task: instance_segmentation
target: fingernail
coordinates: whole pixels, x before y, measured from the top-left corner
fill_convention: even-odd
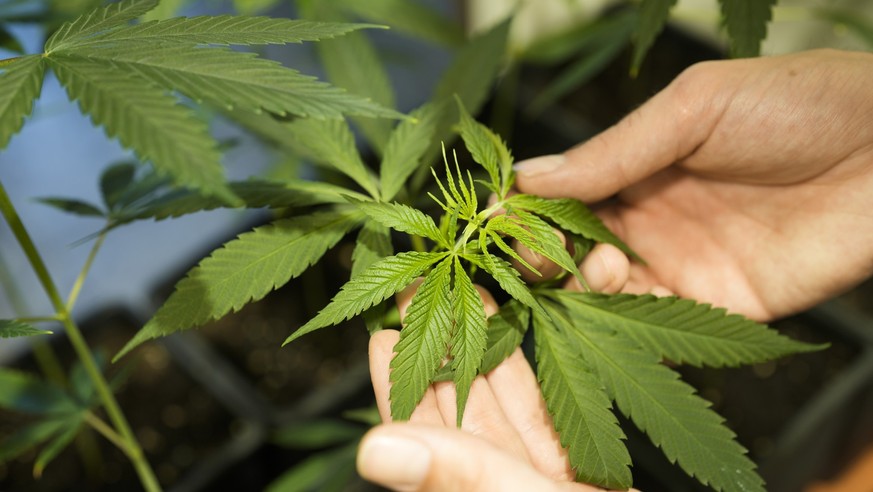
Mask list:
[[[359,472],[364,478],[395,490],[402,491],[418,490],[428,474],[431,461],[431,451],[421,443],[412,439],[394,436],[380,436],[376,435],[368,438],[362,442],[357,459]]]
[[[547,173],[553,171],[564,164],[565,158],[563,154],[555,154],[553,155],[547,155],[521,161],[517,162],[513,167],[516,172],[525,176],[533,176]]]

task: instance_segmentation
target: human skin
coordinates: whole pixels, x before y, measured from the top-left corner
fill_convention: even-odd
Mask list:
[[[646,260],[647,264],[632,263],[615,247],[600,244],[579,267],[593,291],[674,293],[714,304],[763,322],[797,312],[849,289],[873,273],[873,79],[873,54],[820,50],[786,56],[700,63],[686,70],[672,84],[614,126],[581,145],[558,155],[540,157],[516,165],[518,190],[547,197],[572,197],[592,204],[610,228]],[[363,440],[357,464],[362,476],[397,490],[599,490],[573,482],[565,452],[559,445],[533,373],[518,351],[490,374],[478,377],[470,393],[463,432],[454,428],[454,392],[442,382],[431,387],[409,423],[386,424],[373,429]],[[371,338],[371,374],[381,414],[388,423],[388,365],[399,334],[387,330]],[[528,251],[521,251],[537,268],[554,271]],[[397,299],[402,308],[411,294],[407,291]]]

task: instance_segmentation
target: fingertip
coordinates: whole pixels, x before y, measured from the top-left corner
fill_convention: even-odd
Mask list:
[[[615,246],[608,244],[597,244],[585,258],[580,266],[580,271],[588,283],[591,290],[610,294],[620,292],[628,281],[630,273],[630,263],[628,257]]]
[[[486,318],[494,315],[499,311],[499,307],[496,301],[491,293],[485,288],[478,284],[474,284],[474,287],[482,298],[486,314]]]

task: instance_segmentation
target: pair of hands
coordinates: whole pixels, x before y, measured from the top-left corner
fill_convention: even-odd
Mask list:
[[[579,267],[594,291],[675,294],[718,305],[761,321],[795,313],[842,292],[873,274],[873,61],[870,54],[822,50],[778,57],[701,63],[690,68],[660,93],[610,129],[561,155],[546,156],[516,164],[518,190],[547,197],[570,197],[599,204],[597,211],[611,229],[643,257],[649,265],[632,264],[615,247],[599,245]],[[462,432],[454,428],[454,391],[450,383],[433,384],[408,423],[382,425],[371,431],[361,444],[357,467],[364,477],[396,490],[599,490],[572,482],[574,476],[542,399],[535,376],[519,350],[494,371],[475,380],[467,405]],[[370,351],[372,380],[383,421],[390,422],[388,368],[399,333],[385,330],[372,337]],[[494,309],[493,300],[484,292],[485,304]]]

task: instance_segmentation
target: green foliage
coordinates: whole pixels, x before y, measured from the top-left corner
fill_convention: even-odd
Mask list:
[[[301,274],[349,231],[360,224],[360,217],[355,213],[325,212],[301,218],[284,219],[241,235],[202,261],[177,285],[174,293],[155,315],[119,353],[116,359],[144,341],[201,325],[238,309],[252,300],[257,300]]]
[[[639,7],[638,21],[633,36],[634,49],[633,58],[631,65],[631,73],[637,73],[644,57],[653,44],[655,39],[664,27],[668,18],[671,9],[677,2],[677,0],[642,0]]]
[[[719,0],[723,16],[723,21],[730,40],[730,56],[737,58],[758,56],[761,42],[767,35],[767,23],[772,19],[772,9],[778,0]]]
[[[51,334],[52,331],[40,330],[27,323],[16,320],[10,320],[0,319],[0,338],[13,338],[40,335]]]
[[[35,56],[26,56],[4,65],[0,65],[0,70],[4,70],[0,76],[0,123],[0,149],[5,148],[14,134],[18,132],[23,124],[25,117],[31,113],[34,100],[39,96],[45,71],[45,65],[41,57]]]
[[[394,29],[427,40],[446,45],[453,46],[461,45],[466,38],[460,25],[420,2],[405,0],[370,0],[363,2],[356,0],[340,0],[338,3],[347,11],[352,12],[369,21],[389,25]]]
[[[447,103],[444,101],[428,103],[411,112],[408,119],[404,120],[392,131],[385,145],[383,156],[380,167],[380,179],[383,200],[391,200],[402,190],[405,182],[424,162],[425,155],[430,147],[441,117],[446,111]]]
[[[459,259],[454,257],[454,286],[451,298],[453,303],[452,310],[454,321],[451,336],[450,347],[456,392],[457,416],[457,427],[461,426],[464,410],[473,380],[477,375],[485,353],[487,340],[485,312],[483,301],[471,280],[464,270]]]

